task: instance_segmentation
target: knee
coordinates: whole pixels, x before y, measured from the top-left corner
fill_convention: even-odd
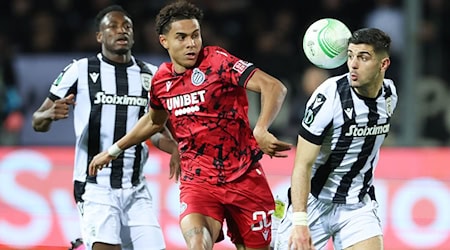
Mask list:
[[[194,227],[183,232],[183,235],[187,244],[189,250],[211,250],[213,245],[212,238],[211,234],[206,227]]]

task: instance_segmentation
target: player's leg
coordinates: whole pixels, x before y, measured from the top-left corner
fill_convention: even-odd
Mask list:
[[[214,243],[218,238],[222,229],[222,222],[205,215],[198,213],[192,213],[184,216],[181,220],[180,225],[182,233],[187,245],[189,250],[211,250]]]
[[[120,234],[122,241],[122,250],[160,250],[165,249],[165,243],[162,230],[153,208],[152,196],[145,183],[144,182],[133,188],[123,190],[121,196],[123,200],[122,217],[121,215],[123,227]]]
[[[120,216],[121,212],[118,204],[113,204],[116,200],[112,191],[106,188],[100,187],[94,184],[87,183],[85,192],[83,196],[84,201],[83,208],[82,223],[81,221],[83,239],[88,249],[99,250],[121,250],[120,228],[121,222]]]
[[[223,239],[222,229],[222,225],[224,218],[224,208],[221,200],[225,195],[223,187],[212,185],[205,183],[200,183],[182,182],[180,186],[180,202],[181,206],[180,219],[180,227],[189,250],[190,249],[212,249],[214,243]]]
[[[380,235],[378,235],[362,241],[355,244],[347,248],[344,249],[348,250],[380,250],[384,249],[383,246],[383,237]]]
[[[383,242],[381,222],[377,214],[378,203],[374,200],[369,199],[371,198],[367,194],[363,201],[357,204],[351,205],[337,205],[338,209],[335,217],[330,219],[339,223],[335,226],[341,229],[337,233],[336,231],[333,242],[335,249],[361,249],[378,250],[383,249]]]
[[[224,203],[226,206],[226,211],[225,215],[228,227],[228,234],[234,244],[238,247],[244,246],[246,250],[255,249],[268,250],[271,242],[271,234],[272,214],[274,213],[275,205],[274,199],[268,183],[260,164],[256,163],[240,178],[230,183],[226,183],[227,197],[224,197]]]

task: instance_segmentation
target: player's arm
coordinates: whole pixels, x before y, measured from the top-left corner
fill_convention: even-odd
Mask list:
[[[75,95],[70,93],[67,97],[53,101],[49,98],[46,98],[40,107],[33,113],[32,120],[32,126],[35,131],[42,132],[47,132],[50,128],[52,122],[62,119],[68,118],[69,114],[69,107],[75,103],[74,99]]]
[[[108,150],[98,154],[93,158],[89,165],[89,175],[96,175],[97,171],[102,169],[104,166],[108,165],[110,161],[114,159],[119,155],[125,150],[132,146],[140,143],[150,138],[153,134],[157,133],[163,129],[168,116],[167,112],[164,110],[160,110],[150,109],[150,111],[140,118],[134,127],[124,136],[111,146]]]
[[[174,151],[177,151],[178,144],[177,143],[173,137],[167,126],[164,126],[163,130],[151,136],[150,139],[153,145],[160,150],[170,154],[174,153]]]
[[[310,249],[312,246],[307,221],[307,205],[308,197],[311,188],[310,183],[312,166],[318,155],[320,150],[320,145],[313,144],[302,137],[298,135],[298,141],[296,150],[296,154],[294,162],[294,166],[291,178],[291,192],[293,213],[294,211],[293,219],[293,227],[289,243],[300,249]],[[298,247],[302,246],[306,248]]]
[[[257,69],[250,78],[247,83],[246,88],[250,90],[261,94],[261,110],[253,132],[256,139],[262,151],[270,156],[281,157],[286,157],[287,155],[279,153],[281,151],[290,150],[291,144],[277,140],[272,134],[268,132],[268,129],[278,114],[284,101],[287,91],[287,89],[281,81],[259,69]]]

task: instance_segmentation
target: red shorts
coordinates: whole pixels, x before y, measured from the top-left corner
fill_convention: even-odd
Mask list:
[[[180,202],[182,210],[180,216],[180,221],[185,216],[192,213],[199,213],[213,218],[222,223],[226,218],[228,229],[228,235],[233,243],[238,244],[243,244],[248,247],[253,248],[261,248],[269,245],[271,240],[271,215],[273,214],[275,207],[273,196],[260,163],[256,163],[241,177],[229,183],[218,185],[212,185],[206,182],[202,183],[185,182],[180,185]]]

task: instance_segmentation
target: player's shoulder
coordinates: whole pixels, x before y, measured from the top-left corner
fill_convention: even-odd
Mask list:
[[[219,46],[205,46],[202,52],[205,57],[216,56],[221,56],[228,57],[232,55],[225,49]]]
[[[133,57],[133,58],[137,65],[145,71],[149,71],[153,76],[155,74],[158,68],[157,66],[149,62],[142,60],[138,58]]]

